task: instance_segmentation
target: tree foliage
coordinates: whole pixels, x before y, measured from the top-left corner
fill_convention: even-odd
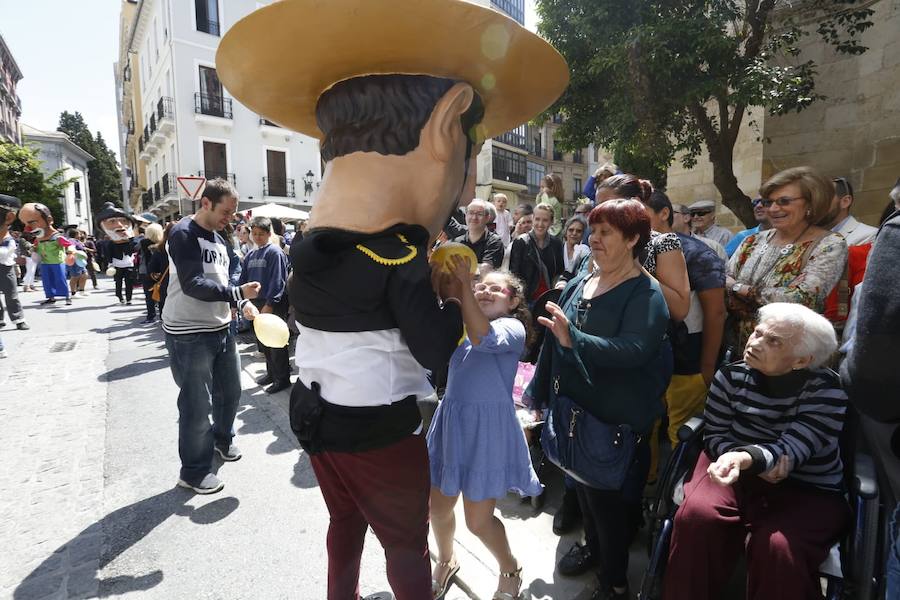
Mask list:
[[[96,158],[88,163],[88,174],[92,211],[96,214],[106,202],[111,202],[118,206],[122,206],[121,172],[114,152],[108,148],[104,139],[100,133],[92,134],[80,112],[70,113],[66,110],[60,116],[58,131],[66,133],[75,144]]]
[[[37,150],[7,142],[0,142],[0,192],[18,197],[24,203],[33,202],[42,203],[50,209],[57,226],[66,223],[63,206],[60,200],[71,180],[65,180],[63,171],[59,170],[47,176],[43,173]]]
[[[541,32],[568,60],[572,76],[570,87],[550,110],[567,116],[559,134],[565,147],[581,147],[594,142],[610,149],[622,165],[638,165],[644,170],[638,173],[664,187],[666,170],[679,154],[686,169],[694,166],[704,147],[714,167],[714,182],[727,206],[748,224],[754,222],[747,196],[738,188],[732,165],[733,152],[742,121],[753,106],[775,115],[802,110],[823,97],[815,88],[817,65],[812,60],[801,60],[800,44],[805,36],[816,34],[837,52],[857,55],[866,51],[859,38],[871,24],[872,10],[858,5],[859,0],[804,0],[792,6],[776,0],[536,0]]]

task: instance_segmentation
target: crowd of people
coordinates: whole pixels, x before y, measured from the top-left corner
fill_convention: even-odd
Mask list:
[[[570,426],[571,437],[597,426],[624,427],[634,448],[614,485],[597,485],[579,464],[559,460],[567,481],[563,502],[554,519],[554,533],[562,534],[582,524],[585,542],[574,545],[557,564],[560,573],[570,577],[597,569],[597,598],[628,598],[628,551],[642,523],[642,499],[657,477],[661,439],[675,446],[680,425],[701,413],[707,421],[706,446],[677,517],[664,593],[665,598],[714,598],[722,589],[749,532],[749,597],[817,597],[816,569],[832,543],[845,533],[849,518],[838,444],[848,400],[834,371],[853,347],[867,260],[878,230],[852,218],[853,189],[845,178],[828,179],[806,166],[781,172],[766,181],[752,205],[757,226],[735,234],[716,225],[708,201],[678,205],[646,181],[606,165],[589,184],[596,195],[564,220],[558,202],[559,182],[550,176],[534,205],[523,203],[509,211],[505,194],[473,200],[452,217],[430,252],[451,241],[472,249],[477,266],[456,257],[445,267],[447,282],[435,285],[442,302],[458,304],[466,335],[447,361],[446,388],[426,435],[431,477],[430,520],[438,546],[432,581],[433,598],[442,597],[460,567],[453,549],[454,505],[462,495],[468,527],[495,556],[501,573],[496,598],[516,598],[524,579],[494,507],[509,491],[529,498],[543,494],[512,399],[513,382],[526,354],[537,359],[524,399],[535,421]],[[143,286],[147,323],[161,321],[179,396],[180,485],[206,495],[225,485],[210,469],[214,453],[227,462],[241,458],[232,427],[241,386],[233,334],[262,312],[277,315],[310,338],[315,334],[293,319],[289,273],[305,260],[302,229],[288,232],[279,220],[236,214],[237,192],[229,183],[209,181],[197,215],[162,225],[139,223],[114,207],[100,217],[107,226],[139,227],[126,243],[100,242],[73,227],[50,239],[62,249],[68,303],[108,265],[119,303],[131,304],[134,283]],[[19,207],[13,197],[0,196],[0,289],[13,324],[27,330],[17,290],[34,291],[34,269],[47,256],[32,232],[9,231]],[[288,347],[271,348],[256,340],[267,369],[257,383],[273,394],[292,386]],[[299,336],[295,359],[300,369],[316,367]],[[215,343],[196,343],[201,333],[215,333]],[[211,264],[222,283],[208,281]],[[209,406],[217,417],[207,430]]]

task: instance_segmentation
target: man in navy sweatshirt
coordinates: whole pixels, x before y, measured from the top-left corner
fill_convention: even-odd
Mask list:
[[[255,217],[250,222],[252,242],[258,247],[244,258],[238,285],[257,280],[261,285],[259,294],[253,303],[261,313],[272,313],[286,321],[289,306],[285,294],[288,271],[287,255],[277,246],[270,243],[273,227],[271,220],[265,217]],[[257,344],[265,356],[267,372],[265,376],[257,380],[258,385],[268,385],[265,391],[270,395],[290,387],[289,347],[275,348],[266,346],[257,339]]]
[[[178,399],[179,419],[179,455],[182,463],[178,485],[202,494],[211,494],[221,490],[225,485],[211,470],[214,450],[225,461],[237,461],[242,454],[232,442],[232,427],[241,393],[239,357],[230,327],[232,306],[239,306],[250,320],[258,311],[249,301],[256,298],[261,287],[257,281],[236,287],[229,283],[229,262],[226,243],[219,233],[231,220],[236,210],[238,193],[232,184],[220,178],[207,182],[197,214],[182,219],[171,230],[167,245],[169,260],[169,278],[163,324],[173,377],[180,390]],[[211,426],[209,416],[211,407],[214,421]]]

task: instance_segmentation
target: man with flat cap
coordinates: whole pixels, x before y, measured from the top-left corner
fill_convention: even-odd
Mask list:
[[[16,219],[18,210],[22,207],[19,199],[13,196],[0,194],[0,293],[6,302],[0,301],[0,328],[5,327],[5,312],[9,312],[10,320],[19,330],[26,330],[30,328],[25,321],[22,307],[18,297],[18,289],[15,271],[15,264],[18,246],[17,240],[10,234],[9,227]]]
[[[267,119],[321,140],[321,157],[328,163],[304,239],[291,245],[293,273],[288,291],[301,335],[295,352],[300,374],[290,399],[291,426],[310,458],[330,516],[328,536],[328,600],[358,599],[359,566],[367,527],[371,526],[385,550],[388,579],[397,600],[419,600],[433,598],[427,539],[430,484],[429,461],[417,399],[432,393],[425,372],[445,368],[463,333],[457,282],[428,265],[426,252],[458,205],[474,197],[476,157],[484,139],[528,121],[551,105],[568,84],[568,68],[563,58],[550,45],[497,11],[460,0],[285,0],[263,7],[234,25],[220,43],[216,59],[220,80],[235,98]],[[305,35],[296,36],[296,23],[305,23]],[[329,60],[308,60],[309,56],[327,56]],[[265,85],[260,85],[260,73],[267,73]]]
[[[707,238],[716,242],[723,247],[727,245],[733,235],[728,229],[719,226],[715,223],[716,217],[716,203],[712,200],[701,200],[690,205],[689,209],[692,217],[692,228],[695,235]]]

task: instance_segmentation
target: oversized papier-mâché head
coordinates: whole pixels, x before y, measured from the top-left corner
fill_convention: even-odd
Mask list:
[[[122,243],[134,237],[134,219],[127,213],[110,202],[106,202],[96,217],[97,223],[112,242],[116,243]]]
[[[320,140],[321,156],[327,164],[310,226],[333,226],[373,231],[401,222],[422,225],[435,235],[457,204],[474,196],[475,158],[484,140],[519,126],[548,108],[561,94],[570,80],[566,62],[552,46],[501,12],[462,0],[283,0],[258,9],[232,26],[220,43],[216,58],[218,75],[229,92],[243,104],[272,121]]]

